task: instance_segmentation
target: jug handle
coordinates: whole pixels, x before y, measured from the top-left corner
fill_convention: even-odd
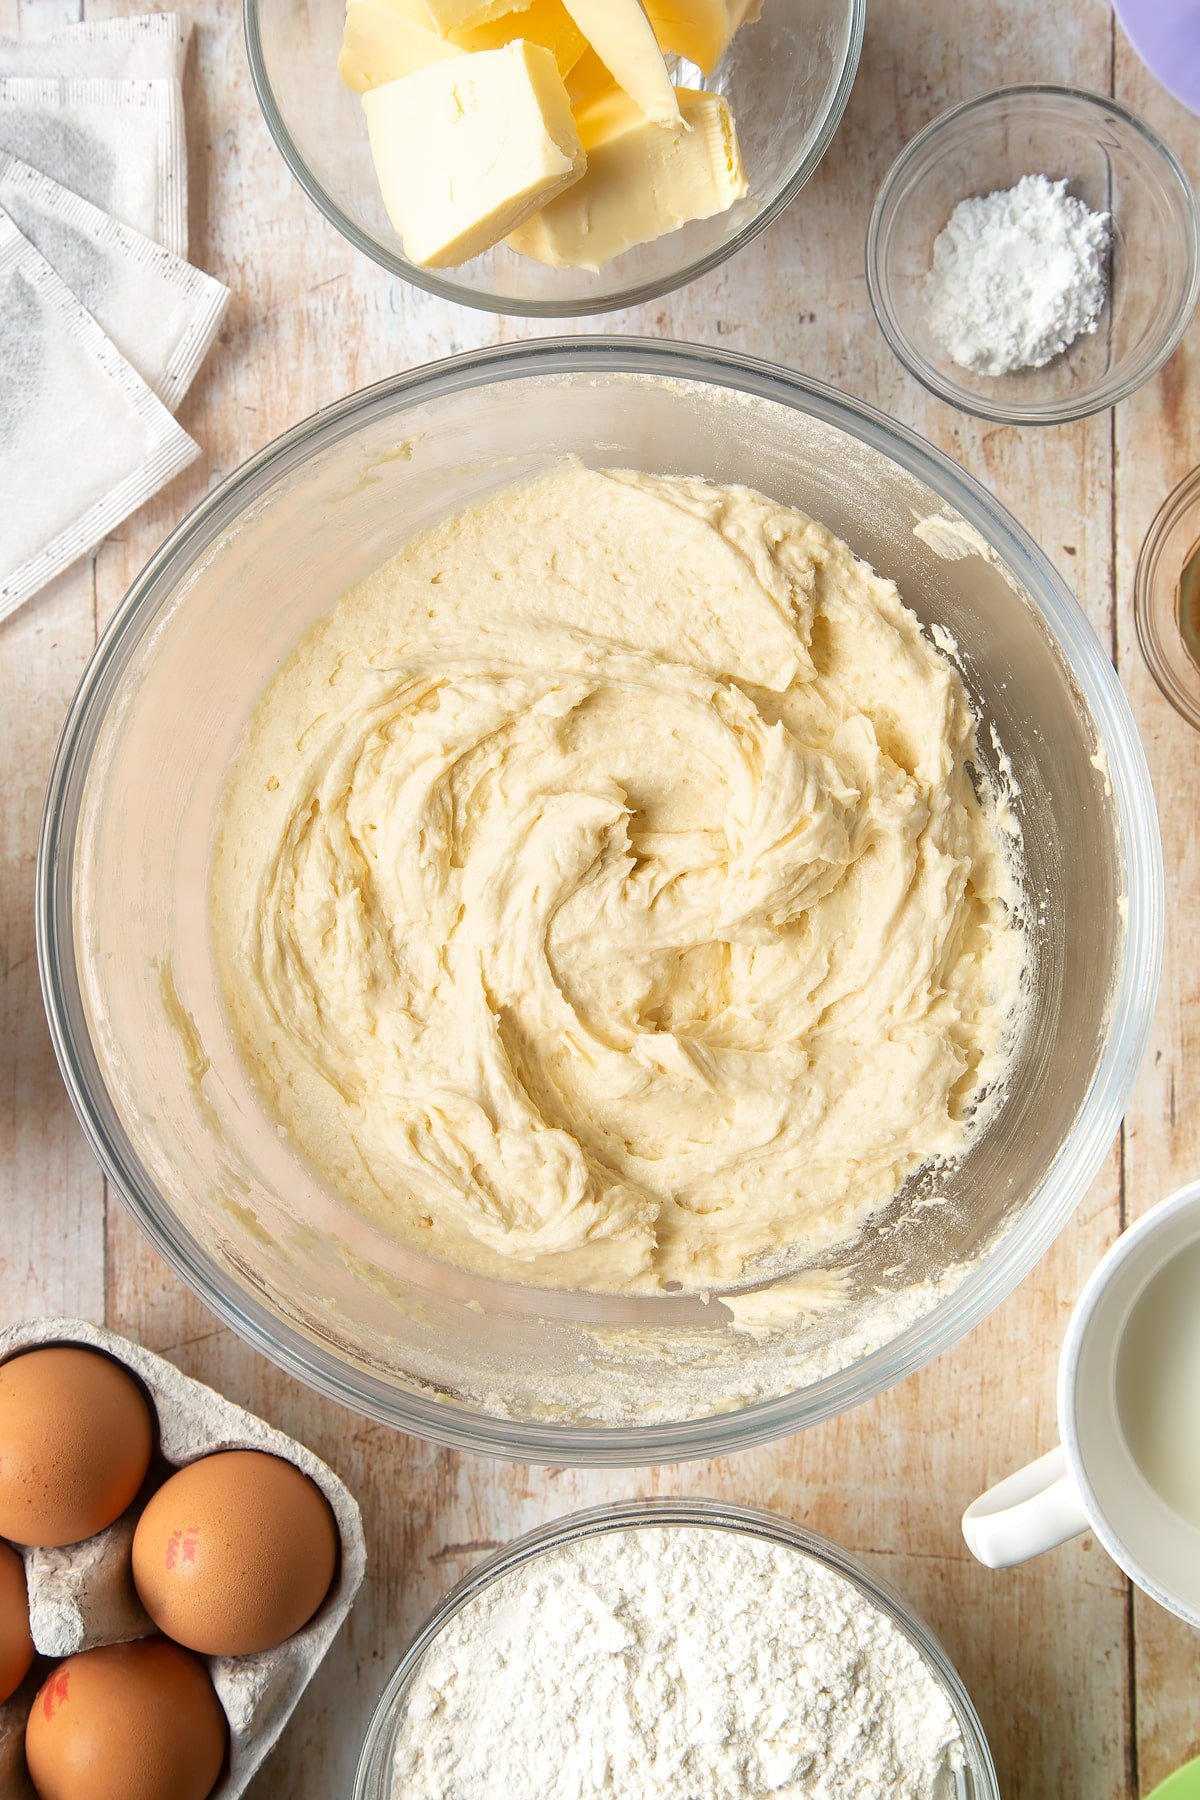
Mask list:
[[[972,1554],[988,1568],[1006,1568],[1060,1545],[1088,1528],[1090,1522],[1061,1444],[1051,1451],[994,1485],[967,1508],[962,1519],[963,1535]]]

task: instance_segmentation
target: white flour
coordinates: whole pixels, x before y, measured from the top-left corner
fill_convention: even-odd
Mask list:
[[[929,330],[955,362],[979,374],[996,375],[1046,364],[1082,335],[1096,330],[1107,294],[1105,255],[1110,239],[1110,221],[1067,193],[1067,183],[1036,175],[1023,177],[1013,188],[960,202],[936,240],[923,296]]]
[[[768,1796],[841,1800],[952,1800],[965,1751],[954,1715],[914,1645],[855,1585],[794,1550],[716,1528],[650,1526],[585,1537],[542,1556],[490,1586],[451,1621],[425,1658],[410,1693],[394,1762],[392,1800],[708,1800],[755,1800]]]

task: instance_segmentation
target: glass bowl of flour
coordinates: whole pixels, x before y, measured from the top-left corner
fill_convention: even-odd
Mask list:
[[[964,412],[1007,424],[1057,424],[1107,409],[1145,383],[1178,346],[1200,295],[1200,224],[1191,185],[1175,157],[1147,126],[1109,98],[1060,87],[1033,85],[1007,89],[966,102],[932,121],[905,147],[881,184],[868,227],[866,262],[870,295],[880,326],[897,357],[930,392]]]
[[[1163,879],[1152,792],[1136,729],[1106,651],[1050,562],[990,494],[909,431],[821,384],[749,358],[661,342],[589,337],[499,347],[393,377],[304,421],[214,489],[144,570],[106,633],[67,722],[46,805],[38,906],[43,987],[66,1083],[109,1176],[155,1244],[222,1320],[317,1390],[383,1422],[464,1449],[544,1463],[632,1465],[719,1454],[834,1416],[941,1353],[1001,1302],[1064,1226],[1109,1152],[1147,1037],[1160,960]],[[982,892],[925,828],[979,810],[976,782],[1013,853],[1025,942],[1019,1033],[983,1114],[946,1136],[956,1040],[921,1023],[956,1018],[922,971],[976,940],[954,921]],[[389,798],[441,790],[394,782],[390,752],[463,727],[532,680],[540,692],[513,717],[510,771],[438,817]],[[793,1027],[767,930],[710,979],[711,947],[765,902],[816,916],[828,898],[830,931],[796,926],[783,972],[869,961],[840,1015],[823,997]],[[591,924],[592,867],[639,905],[679,851],[687,979],[659,991],[660,937]],[[649,1133],[682,1117],[703,1127],[711,1093],[714,1127],[670,1190],[671,1252],[703,1257],[699,1280],[646,1229]],[[426,903],[453,929],[435,1016],[470,1028],[430,1036],[392,984],[424,969]],[[844,642],[878,724],[804,680],[801,627],[827,670]],[[838,766],[791,761],[783,715],[810,698]],[[916,1119],[931,1150],[862,1190],[857,1171]],[[570,589],[573,624],[518,629],[514,615],[551,580]],[[878,680],[853,595],[870,592],[901,655]],[[857,843],[895,847],[886,882],[826,879]],[[748,1001],[706,1058],[702,1008],[734,985]],[[257,734],[261,704],[286,691],[312,716]],[[250,1038],[238,1008],[263,997],[287,1025]],[[351,593],[374,647],[334,644]],[[748,1265],[744,1233],[780,1222],[786,1241]],[[430,767],[483,775],[486,765],[447,741]],[[371,587],[402,556],[405,616]],[[897,928],[911,897],[928,896],[937,930]],[[585,1189],[572,1185],[599,1122],[607,1132]],[[537,908],[566,881],[576,894],[543,930]],[[450,626],[439,609],[468,595],[485,617]],[[430,1235],[460,1218],[472,1235],[442,1255]],[[277,1079],[259,1053],[269,1038],[297,1059]],[[360,910],[365,890],[385,896],[394,929]],[[793,561],[747,559],[743,546],[779,541]],[[487,542],[489,559],[464,580],[460,554]],[[637,1154],[636,1186],[599,1168]],[[621,789],[641,796],[629,850]],[[817,1084],[799,1057],[842,1058]],[[293,660],[306,644],[333,654],[321,670]],[[713,816],[661,819],[662,806],[711,807]],[[908,742],[915,718],[931,720],[931,751]],[[389,1177],[378,1148],[423,1166]],[[779,1209],[807,1196],[803,1236]],[[236,876],[217,921],[213,877]],[[222,949],[250,928],[252,962]],[[504,822],[537,827],[511,853]],[[765,850],[732,867],[733,838]],[[283,760],[255,774],[253,743]],[[830,1205],[835,1175],[857,1221]],[[370,1003],[369,1032],[339,1024]],[[485,636],[498,662],[471,672]],[[566,986],[547,984],[544,941]],[[240,769],[246,806],[226,805]],[[695,658],[718,657],[718,687]]]
[[[381,1697],[360,1758],[354,1800],[489,1800],[498,1793],[542,1799],[739,1800],[748,1794],[802,1793],[816,1800],[998,1800],[999,1788],[983,1729],[961,1681],[938,1642],[895,1592],[835,1545],[777,1515],[712,1501],[647,1500],[587,1510],[537,1529],[483,1562],[450,1593],[412,1644]]]

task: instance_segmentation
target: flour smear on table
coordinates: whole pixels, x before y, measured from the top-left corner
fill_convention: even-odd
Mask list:
[[[725,1529],[652,1526],[587,1536],[545,1552],[493,1583],[449,1621],[421,1662],[410,1689],[393,1763],[392,1800],[492,1800],[499,1794],[541,1800],[747,1800],[747,1796],[800,1795],[819,1800],[952,1800],[966,1755],[954,1712],[919,1652],[894,1622],[853,1583],[799,1551]]]
[[[953,361],[978,374],[997,376],[1023,369],[1043,367],[1083,335],[1096,331],[1107,297],[1106,255],[1110,241],[1110,215],[1095,213],[1068,192],[1068,183],[1039,174],[1026,176],[1010,189],[960,201],[936,239],[923,297],[929,330]]]

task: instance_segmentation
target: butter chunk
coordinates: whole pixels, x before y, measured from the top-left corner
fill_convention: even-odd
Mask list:
[[[443,36],[482,25],[507,14],[523,11],[530,0],[399,0],[416,20]]]
[[[694,64],[707,76],[712,74],[740,26],[756,21],[761,12],[761,0],[645,0],[646,9],[656,40],[663,51],[681,56]]]
[[[450,267],[484,252],[581,177],[586,159],[554,57],[543,47],[518,40],[506,47],[430,64],[404,79],[368,91],[363,98],[372,152],[387,212],[412,262],[431,267]]]
[[[465,51],[412,19],[409,10],[394,4],[392,0],[348,0],[342,47],[338,62],[338,72],[346,86],[358,93],[405,77],[427,64],[462,56]]]
[[[572,109],[577,115],[582,108],[606,94],[617,90],[610,73],[595,52],[589,46],[565,77],[566,86]]]
[[[585,176],[508,236],[509,245],[520,253],[556,267],[577,267],[598,271],[610,259],[637,244],[650,241],[693,220],[714,216],[745,196],[749,187],[729,106],[719,94],[681,88],[676,91],[684,125],[672,132],[649,122],[624,92],[611,92],[579,110],[576,124],[588,160]]]
[[[567,10],[619,88],[625,92],[647,118],[661,125],[679,126],[680,111],[666,65],[641,0],[564,0]]]
[[[518,37],[547,49],[554,55],[560,74],[566,77],[587,50],[587,41],[561,0],[531,0],[521,11],[507,13],[489,22],[464,30],[453,30],[450,35],[453,43],[470,52],[500,48]]]
[[[388,9],[414,26],[446,39],[453,33],[474,28],[499,18],[518,14],[529,6],[531,0],[380,0]],[[519,34],[514,29],[509,35],[514,38]]]
[[[647,14],[657,42],[663,51],[679,55],[697,66],[706,76],[712,73],[728,45],[734,29],[727,0],[645,0]]]

